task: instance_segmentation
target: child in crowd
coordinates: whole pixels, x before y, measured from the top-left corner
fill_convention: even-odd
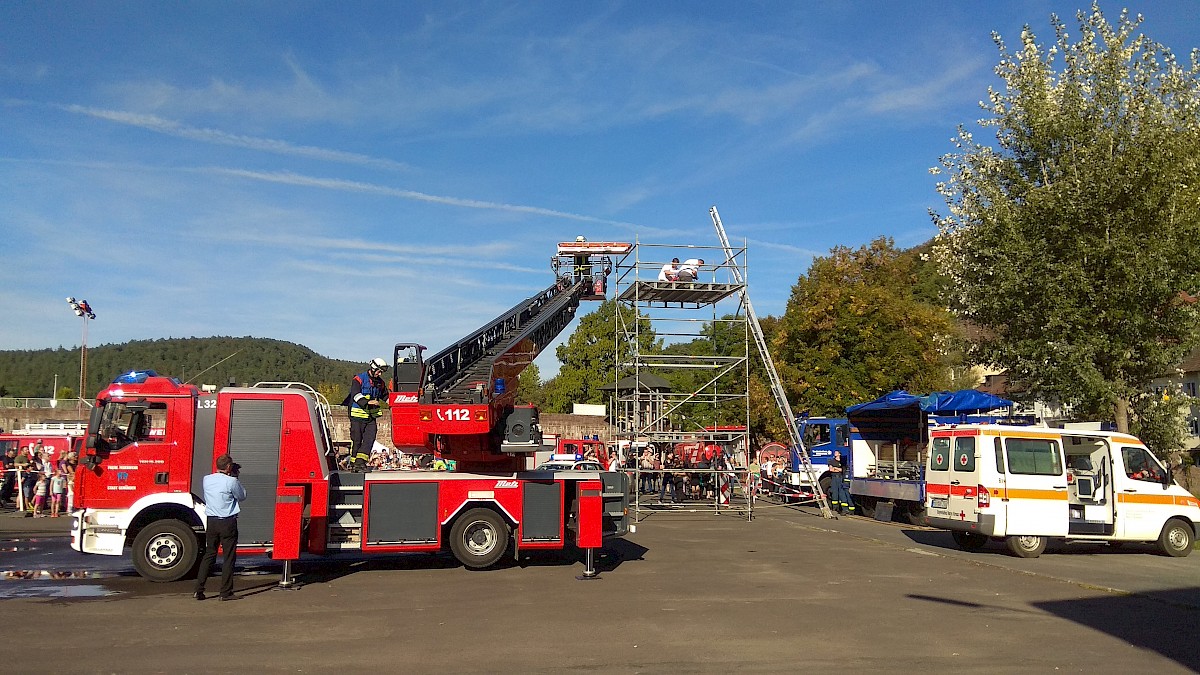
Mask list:
[[[34,488],[33,517],[42,517],[46,514],[41,513],[46,503],[49,490],[49,482],[46,474],[42,473],[38,477]]]
[[[58,472],[53,475],[51,482],[51,517],[59,517],[66,499],[67,485],[67,477],[65,473]]]

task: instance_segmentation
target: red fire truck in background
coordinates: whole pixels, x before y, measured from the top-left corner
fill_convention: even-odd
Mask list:
[[[576,242],[560,245],[558,255],[569,259],[576,276],[556,277],[555,283],[431,358],[424,358],[424,347],[409,342],[396,345],[390,403],[394,445],[407,452],[428,452],[456,462],[457,471],[382,471],[363,474],[339,471],[330,431],[330,406],[314,388],[298,383],[266,383],[211,392],[144,370],[122,375],[98,395],[87,430],[86,447],[76,477],[72,548],[85,553],[123,555],[128,549],[138,574],[155,581],[173,581],[193,573],[203,545],[205,520],[200,483],[220,455],[228,453],[239,466],[239,477],[249,495],[239,515],[239,552],[263,554],[288,562],[308,557],[450,551],[465,567],[482,568],[496,564],[506,552],[557,550],[573,545],[591,555],[607,538],[628,532],[629,479],[621,472],[523,470],[526,457],[542,447],[536,407],[514,405],[517,375],[569,324],[581,299],[602,299],[593,275],[580,273],[592,256],[629,251],[630,244],[603,243],[582,249]]]
[[[25,447],[41,444],[52,461],[56,461],[72,449],[78,451],[86,430],[86,422],[57,422],[28,423],[24,429],[0,433],[0,455],[4,454],[9,448],[19,450]]]

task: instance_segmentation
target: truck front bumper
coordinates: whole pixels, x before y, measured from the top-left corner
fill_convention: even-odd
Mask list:
[[[112,518],[107,518],[105,513],[86,509],[74,511],[71,534],[71,548],[80,552],[107,555],[122,555],[126,537],[124,530],[115,524],[115,513]]]

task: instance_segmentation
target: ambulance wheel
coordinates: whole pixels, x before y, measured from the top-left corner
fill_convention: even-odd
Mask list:
[[[473,508],[457,518],[450,532],[450,548],[455,557],[466,567],[473,569],[486,568],[496,563],[506,551],[509,539],[508,527],[501,517],[493,511],[485,508]]]
[[[1028,535],[1026,536],[1013,536],[1007,537],[1007,545],[1010,551],[1017,556],[1023,558],[1034,558],[1038,557],[1045,551],[1047,544],[1047,538],[1039,536]]]
[[[1165,555],[1172,557],[1185,557],[1191,553],[1193,546],[1193,533],[1188,524],[1178,518],[1167,521],[1157,542],[1159,550]]]
[[[954,530],[952,534],[953,539],[958,546],[963,549],[969,551],[976,551],[982,549],[986,544],[988,540],[987,536],[980,533]]]
[[[178,520],[157,520],[143,527],[134,540],[132,555],[135,569],[143,577],[155,582],[172,582],[183,578],[193,571],[198,558],[199,544],[196,534],[188,525]]]

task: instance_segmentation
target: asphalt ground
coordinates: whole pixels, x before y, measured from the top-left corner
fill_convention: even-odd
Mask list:
[[[600,578],[580,582],[581,563],[571,555],[542,556],[488,571],[468,571],[446,556],[412,556],[347,564],[303,565],[300,590],[274,590],[278,574],[239,574],[237,602],[193,601],[190,582],[154,584],[133,576],[55,584],[101,588],[111,595],[19,598],[0,601],[6,613],[3,666],[7,672],[483,672],[789,672],[815,670],[850,672],[1188,672],[1200,668],[1194,628],[1200,624],[1200,557],[1172,559],[1137,550],[1073,545],[1031,561],[1013,558],[994,545],[977,554],[957,551],[946,533],[855,518],[828,521],[801,509],[764,507],[751,522],[733,515],[654,514],[599,559]],[[59,521],[0,516],[0,537],[66,536]]]

